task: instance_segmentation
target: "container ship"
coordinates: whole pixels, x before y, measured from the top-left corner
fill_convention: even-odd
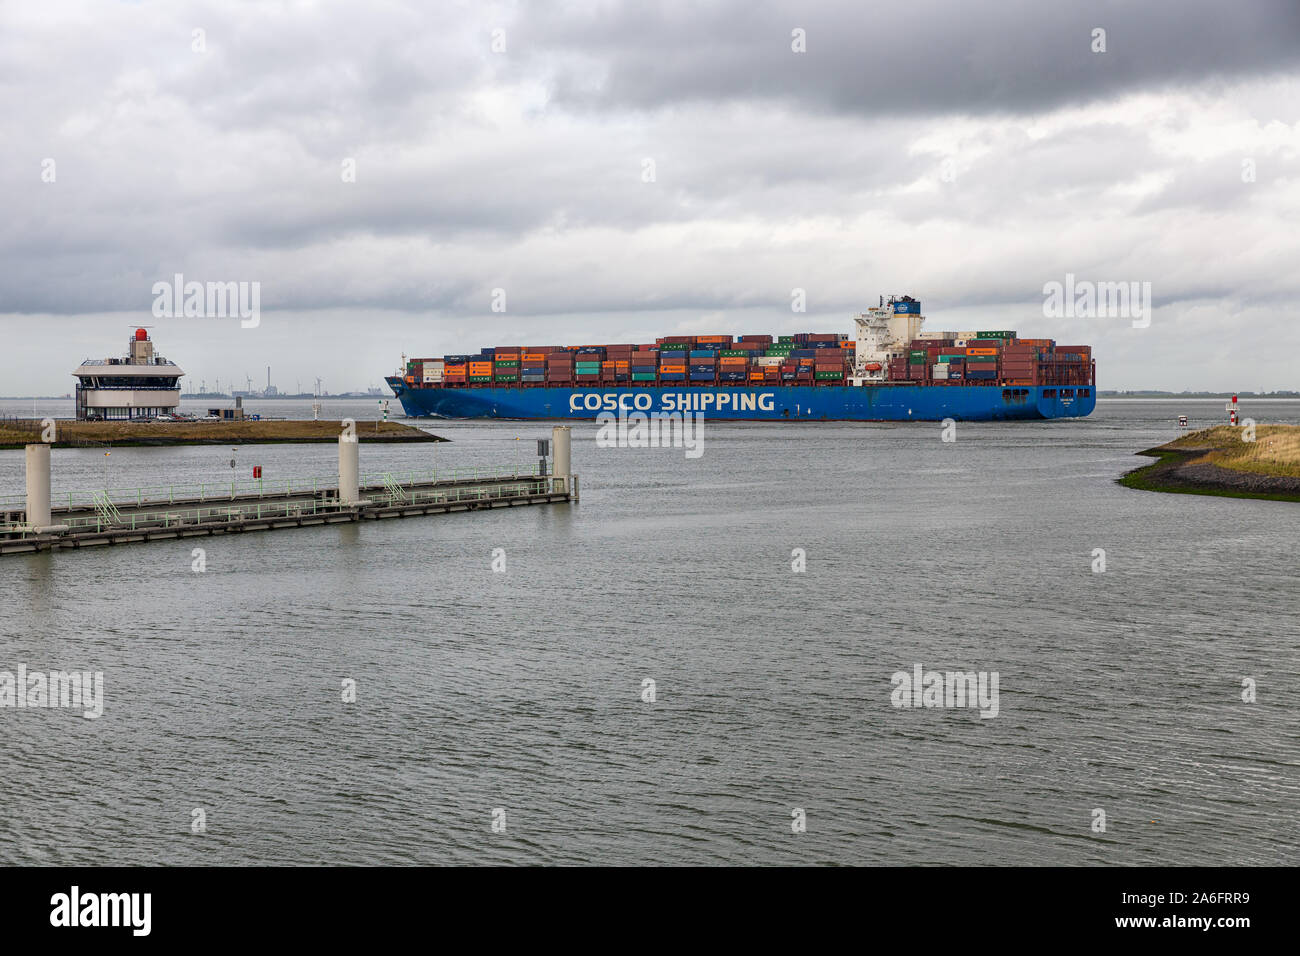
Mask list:
[[[532,419],[594,419],[603,414],[702,413],[705,417],[734,420],[913,421],[977,421],[1084,417],[1095,408],[1095,365],[1089,346],[1063,346],[1050,339],[1020,338],[1015,331],[924,331],[920,302],[909,296],[881,298],[879,306],[855,316],[855,334],[731,335],[665,336],[650,344],[494,347],[467,354],[408,360],[387,381],[408,417]]]

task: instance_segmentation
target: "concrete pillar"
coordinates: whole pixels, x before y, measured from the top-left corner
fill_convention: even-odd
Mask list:
[[[571,429],[567,426],[554,426],[552,439],[554,487],[557,491],[566,492],[570,491],[571,459]]]
[[[359,442],[357,438],[341,435],[339,439],[339,502],[346,505],[359,504]]]
[[[26,516],[28,525],[33,528],[45,528],[51,526],[50,444],[41,443],[26,445]]]

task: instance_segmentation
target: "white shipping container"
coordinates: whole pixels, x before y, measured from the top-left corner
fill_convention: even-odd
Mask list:
[[[762,366],[776,366],[781,364],[785,359],[779,356],[761,356],[756,359],[755,364]]]
[[[443,377],[441,371],[433,372],[426,370],[423,376],[423,382],[427,384],[432,383],[440,383]]]
[[[965,338],[957,338],[954,342],[954,347],[966,347],[968,340]]]

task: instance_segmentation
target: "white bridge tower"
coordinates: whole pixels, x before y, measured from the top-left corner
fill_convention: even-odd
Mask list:
[[[889,296],[888,303],[881,295],[881,304],[855,317],[856,341],[854,368],[849,382],[853,385],[886,381],[889,360],[906,355],[908,344],[919,335],[925,320],[919,313],[919,303],[909,296]]]

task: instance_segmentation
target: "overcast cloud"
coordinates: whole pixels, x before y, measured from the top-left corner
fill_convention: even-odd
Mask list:
[[[931,328],[1001,327],[1096,347],[1101,388],[1299,388],[1300,321],[1300,4],[1293,0],[1100,2],[714,3],[235,3],[0,0],[0,335],[0,394],[64,394],[80,359],[120,354],[130,327],[151,324],[160,349],[198,379],[262,379],[269,364],[282,390],[320,375],[332,392],[378,384],[400,359],[500,344],[641,341],[676,331],[850,331],[850,316],[890,292],[921,298]],[[260,281],[263,316],[256,330],[222,319],[152,318],[152,285],[177,273],[198,281]],[[1151,282],[1156,309],[1149,329],[1122,319],[1045,319],[1042,286],[1070,272],[1085,280]],[[791,313],[791,289],[807,290],[808,313]],[[507,312],[491,312],[492,289],[505,289]],[[1094,28],[1106,30],[1106,52],[1092,52]],[[804,30],[806,53],[792,50],[793,30]],[[354,160],[355,183],[340,174]]]

